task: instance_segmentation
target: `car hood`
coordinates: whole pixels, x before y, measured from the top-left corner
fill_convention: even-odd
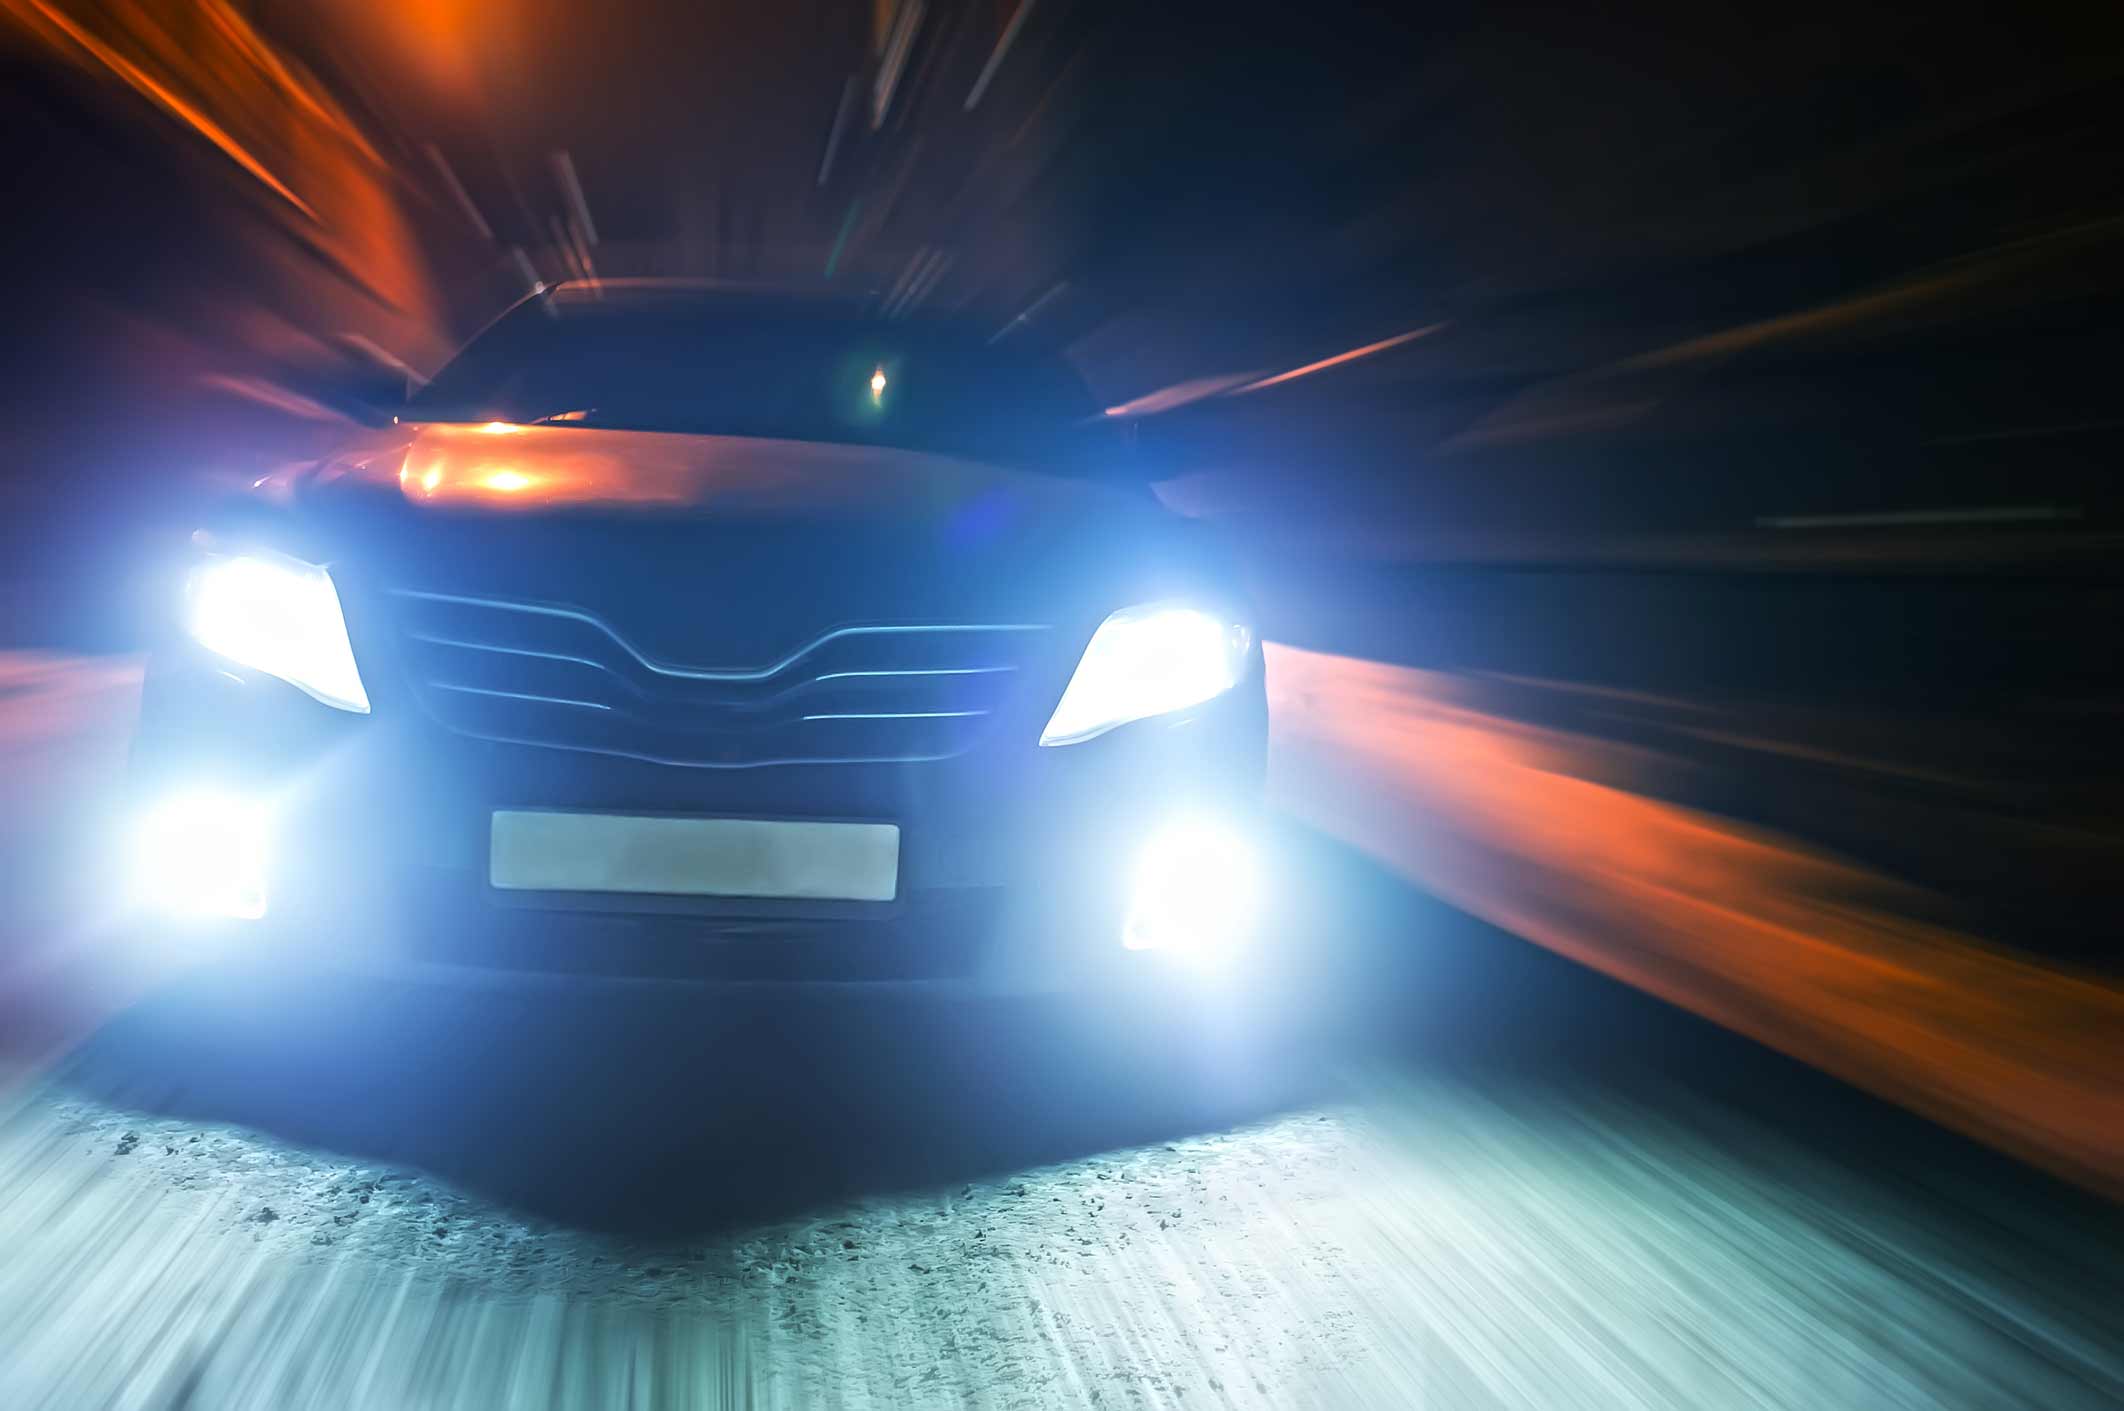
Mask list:
[[[1163,511],[1147,492],[887,448],[571,427],[451,424],[391,428],[322,463],[264,486],[295,518],[299,551],[329,562],[348,588],[380,597],[394,591],[459,594],[576,607],[617,626],[646,651],[674,661],[733,666],[768,660],[811,633],[856,622],[1038,622],[1081,631],[1118,605],[1167,597],[1232,597],[1231,580],[1194,526]]]

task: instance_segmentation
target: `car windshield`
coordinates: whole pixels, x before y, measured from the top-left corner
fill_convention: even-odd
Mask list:
[[[764,309],[738,301],[659,303],[579,297],[527,301],[475,339],[409,402],[412,420],[499,421],[863,444],[978,458],[1061,473],[1094,472],[1121,441],[1073,372],[1059,360],[1022,355],[948,328],[861,318],[837,309]]]

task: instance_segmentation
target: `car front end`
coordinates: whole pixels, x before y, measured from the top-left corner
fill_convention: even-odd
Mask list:
[[[924,458],[857,454],[773,443],[554,428],[398,428],[360,453],[273,483],[194,541],[170,577],[168,630],[150,657],[135,754],[130,886],[163,937],[261,963],[655,979],[1069,983],[1147,967],[1216,965],[1250,938],[1261,879],[1258,809],[1267,725],[1260,642],[1226,571],[1155,507],[1105,489],[1091,492]],[[659,454],[717,493],[637,495]],[[773,466],[773,490],[732,509],[728,465]],[[821,491],[825,483],[862,485],[856,505]]]

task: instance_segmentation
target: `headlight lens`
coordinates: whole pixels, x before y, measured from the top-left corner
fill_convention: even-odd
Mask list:
[[[371,709],[353,655],[336,590],[325,568],[264,550],[234,555],[211,555],[195,567],[186,586],[186,629],[203,647],[238,664],[283,679],[323,703],[347,711],[366,713]]]
[[[1235,686],[1241,678],[1252,643],[1247,626],[1201,609],[1171,604],[1149,604],[1117,611],[1098,627],[1040,740],[1042,746],[1064,745],[1091,739],[1126,722],[1176,711],[1204,702]]]

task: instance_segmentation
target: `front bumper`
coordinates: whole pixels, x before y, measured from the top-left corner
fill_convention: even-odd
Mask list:
[[[260,802],[270,819],[263,919],[216,924],[217,937],[249,962],[378,970],[442,967],[582,977],[798,982],[973,979],[1015,984],[1094,977],[1141,962],[1121,945],[1135,856],[1172,819],[1211,816],[1249,830],[1259,809],[1267,713],[1258,660],[1242,686],[1187,714],[1136,723],[1080,745],[1046,749],[1006,731],[955,758],[912,763],[705,769],[467,738],[444,729],[408,699],[383,697],[368,717],[339,712],[178,642],[151,658],[132,770],[138,804],[203,791]],[[898,895],[889,903],[504,893],[487,883],[491,813],[525,808],[733,817],[893,822],[901,831]]]

